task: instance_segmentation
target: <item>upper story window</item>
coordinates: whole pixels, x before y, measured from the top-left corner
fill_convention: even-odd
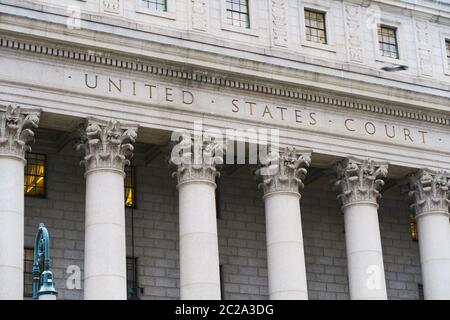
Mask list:
[[[446,53],[447,66],[450,71],[450,39],[446,39],[445,41]]]
[[[161,11],[166,12],[167,10],[167,0],[141,0],[144,8],[146,8],[157,11]]]
[[[44,154],[32,153],[28,152],[26,156],[27,163],[25,168],[24,185],[24,189],[25,195],[41,197],[45,197],[45,183],[46,161],[46,157]]]
[[[226,20],[229,25],[246,28],[250,28],[249,11],[249,7],[248,0],[226,0]]]
[[[309,9],[305,9],[304,12],[305,23],[306,39],[308,41],[314,42],[316,43],[327,44],[326,24],[325,13]]]
[[[397,36],[397,30],[396,28],[380,25],[378,27],[378,39],[380,54],[385,57],[396,59],[399,59],[399,54]]]
[[[133,166],[126,166],[125,169],[126,176],[124,185],[125,189],[124,191],[125,195],[125,206],[128,208],[135,208],[136,204],[136,197],[135,176],[135,167]]]

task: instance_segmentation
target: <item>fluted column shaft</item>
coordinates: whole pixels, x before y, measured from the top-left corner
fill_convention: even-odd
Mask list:
[[[0,300],[10,299],[15,300],[23,299],[23,272],[24,232],[24,177],[25,153],[30,150],[28,144],[34,140],[34,134],[32,130],[38,127],[40,112],[22,109],[16,106],[9,106],[0,110],[0,225],[2,229],[0,233]]]
[[[86,202],[85,233],[84,298],[88,300],[125,300],[127,296],[126,267],[126,240],[125,217],[124,188],[124,166],[129,164],[129,159],[132,155],[133,146],[131,145],[135,140],[137,127],[125,126],[121,125],[117,122],[105,122],[93,120],[89,120],[85,131],[82,136],[78,149],[83,149],[86,154],[82,162],[86,168]]]
[[[410,187],[410,196],[414,199],[413,206],[416,214],[422,274],[424,298],[428,300],[450,300],[450,245],[449,200],[450,174],[441,172],[435,172],[427,170],[420,170],[419,172],[409,177]]]
[[[338,197],[342,204],[342,210],[344,214],[345,232],[350,298],[354,300],[386,300],[387,296],[380,231],[378,217],[378,207],[377,200],[380,196],[379,191],[384,183],[381,179],[387,175],[387,165],[369,160],[362,160],[350,158],[338,163],[335,167],[335,176],[334,187],[341,193]]]
[[[219,262],[219,256],[216,211],[215,190],[216,186],[215,181],[218,174],[215,166],[223,161],[222,154],[223,150],[221,145],[217,145],[211,141],[207,141],[199,148],[194,147],[195,142],[185,137],[181,143],[172,149],[171,163],[177,167],[174,175],[178,181],[177,187],[179,194],[179,220],[180,254],[180,295],[182,300],[220,300],[221,296]],[[201,156],[194,155],[197,151]]]
[[[309,154],[301,154],[294,148],[289,147],[279,154],[272,154],[265,165],[255,173],[263,180],[259,185],[264,191],[264,196],[266,223],[266,237],[268,266],[269,296],[270,300],[304,300],[308,299],[306,272],[304,252],[300,206],[300,199],[299,188],[303,187],[302,180],[306,174],[305,166],[309,166],[310,158]]]

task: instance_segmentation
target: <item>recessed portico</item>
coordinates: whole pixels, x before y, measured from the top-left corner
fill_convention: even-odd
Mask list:
[[[1,5],[0,39],[0,219],[7,229],[0,237],[0,282],[7,284],[8,290],[0,290],[0,298],[23,298],[31,227],[43,221],[53,234],[56,288],[67,299],[115,299],[138,298],[209,299],[397,299],[417,298],[446,299],[450,275],[448,245],[450,230],[448,223],[450,138],[448,108],[448,85],[442,79],[429,85],[423,58],[416,75],[380,75],[380,68],[365,67],[362,47],[336,48],[332,32],[322,45],[308,46],[301,40],[302,60],[281,48],[290,36],[265,49],[265,38],[256,30],[248,30],[253,38],[233,45],[223,39],[213,43],[201,36],[208,28],[191,19],[195,33],[177,31],[167,36],[117,17],[122,7],[107,8],[120,33],[126,30],[127,37],[109,32],[102,19],[92,19],[82,30],[66,29],[62,16],[50,13],[55,21],[43,21],[39,10],[35,26],[20,10]],[[338,12],[354,24],[362,12],[347,3]],[[339,62],[313,55],[319,49],[343,58],[348,48],[352,55]],[[25,174],[27,186],[46,190],[33,197],[23,188]],[[41,162],[27,171],[27,159],[37,159]],[[409,232],[417,226],[418,242],[412,240]]]

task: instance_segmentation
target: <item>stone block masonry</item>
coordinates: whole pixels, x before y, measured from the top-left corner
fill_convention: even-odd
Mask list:
[[[180,299],[178,216],[178,200],[175,180],[170,177],[170,172],[163,160],[157,160],[148,166],[144,166],[144,156],[138,153],[132,161],[136,168],[137,207],[133,209],[134,221],[134,252],[138,262],[138,285],[142,290],[140,299]],[[242,166],[231,175],[223,174],[219,183],[220,199],[220,214],[218,226],[220,263],[222,267],[223,299],[268,299],[267,263],[264,206],[261,191],[257,190],[257,183],[251,175],[251,166]],[[47,188],[46,199],[25,197],[25,247],[32,247],[35,233],[40,222],[44,222],[52,235],[52,262],[59,299],[82,299],[84,284],[81,280],[81,289],[69,290],[66,286],[68,265],[78,265],[83,272],[84,262],[84,206],[85,182],[83,176],[83,168],[79,166],[79,157],[72,151],[57,152],[44,150],[47,154]],[[307,185],[302,193],[301,208],[309,299],[349,299],[343,216],[334,192]],[[388,299],[418,299],[418,285],[421,281],[418,243],[411,240],[409,233],[408,204],[395,186],[383,194],[380,204],[379,214],[382,244]],[[131,222],[131,209],[126,209],[127,243],[127,256],[132,255]]]

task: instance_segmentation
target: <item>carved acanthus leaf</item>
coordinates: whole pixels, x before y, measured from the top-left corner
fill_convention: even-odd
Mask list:
[[[376,162],[374,160],[366,159],[362,160],[353,158],[347,158],[335,165],[333,169],[334,173],[334,176],[331,182],[334,189],[341,193],[336,197],[341,201],[343,206],[354,203],[361,202],[370,202],[377,203],[377,199],[381,197],[380,191],[385,182],[381,179],[386,177],[388,172],[388,164]]]
[[[409,190],[408,195],[412,198],[413,202],[412,207],[415,211],[416,215],[432,212],[443,212],[448,213],[448,209],[450,205],[450,201],[449,199],[450,195],[449,191],[450,185],[450,173],[442,172],[435,172],[423,169],[408,177]]]
[[[125,166],[130,164],[129,158],[132,159],[134,149],[133,144],[137,137],[137,127],[123,126],[117,121],[102,122],[90,120],[84,130],[79,130],[80,138],[79,142],[76,146],[76,151],[83,150],[85,155],[81,162],[85,167],[87,172],[95,169],[108,168],[117,169],[123,171]]]
[[[170,165],[176,168],[172,175],[172,176],[177,178],[179,184],[187,181],[198,180],[207,180],[213,182],[220,175],[218,170],[223,163],[225,151],[223,142],[205,134],[201,137],[197,139],[193,138],[188,134],[183,134],[178,142],[172,146],[169,162]]]
[[[16,156],[21,158],[25,158],[25,153],[31,150],[29,145],[34,142],[34,130],[38,128],[40,117],[40,110],[25,110],[18,106],[14,105],[10,105],[5,108],[0,108],[0,154]]]
[[[298,193],[300,188],[304,187],[303,181],[307,173],[306,167],[308,167],[310,163],[310,153],[300,152],[293,147],[287,147],[281,152],[269,152],[264,164],[254,172],[261,182],[258,187],[263,190],[265,195],[275,192],[291,192]]]

